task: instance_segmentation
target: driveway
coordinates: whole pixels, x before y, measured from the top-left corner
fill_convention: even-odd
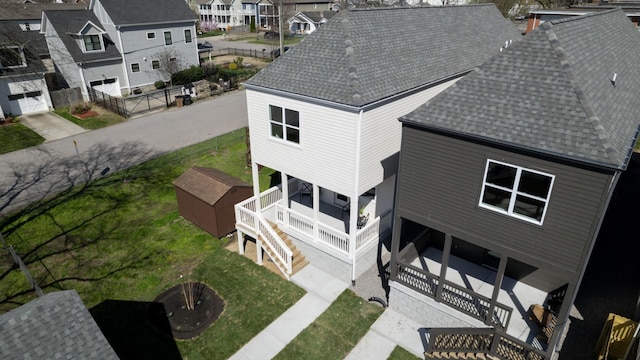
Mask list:
[[[221,96],[196,102],[191,105],[151,114],[98,130],[87,131],[56,140],[49,141],[39,146],[0,155],[0,214],[9,212],[64,191],[76,185],[134,165],[166,153],[174,151],[218,136],[248,126],[245,91],[235,91]]]
[[[45,112],[33,113],[20,115],[19,119],[21,123],[44,138],[46,142],[52,141],[86,132],[87,130],[74,123],[63,118],[52,112],[47,111]]]

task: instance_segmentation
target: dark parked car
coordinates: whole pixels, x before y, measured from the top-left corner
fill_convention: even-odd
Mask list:
[[[279,33],[274,31],[268,31],[264,33],[264,39],[278,39],[279,37]]]
[[[210,42],[206,41],[202,43],[198,43],[197,46],[199,50],[209,50],[213,49],[213,45]]]
[[[280,56],[280,48],[277,48],[271,51],[271,57],[274,59]],[[287,52],[290,48],[289,46],[284,46],[284,52]]]

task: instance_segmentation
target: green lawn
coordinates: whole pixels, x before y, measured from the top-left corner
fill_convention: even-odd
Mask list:
[[[45,292],[75,288],[112,344],[122,358],[142,358],[226,359],[300,298],[305,291],[239,255],[224,249],[227,239],[216,239],[179,216],[172,181],[193,165],[215,167],[250,183],[251,169],[246,167],[244,129],[158,158],[75,189],[26,212],[0,218],[0,228],[8,245],[13,245]],[[176,341],[162,335],[147,323],[145,314],[150,303],[158,294],[185,279],[206,282],[226,301],[224,312],[218,320],[196,340]],[[7,311],[35,298],[20,270],[0,266],[0,312]],[[261,188],[267,188],[273,171],[263,167],[260,177]],[[0,263],[11,260],[1,252]]]
[[[420,357],[418,357],[409,352],[403,348],[398,346],[396,346],[393,351],[390,355],[388,360],[410,360],[423,359]]]
[[[38,145],[44,142],[45,139],[25,126],[19,123],[12,124],[0,127],[0,154],[6,153]]]
[[[350,290],[345,290],[331,305],[331,306],[303,331],[277,355],[274,359],[285,360],[307,359],[305,360],[343,359],[366,333],[370,327],[383,311],[381,307],[367,302]]]
[[[55,113],[64,118],[86,129],[92,130],[101,128],[113,125],[121,122],[126,121],[126,118],[114,113],[108,111],[103,109],[95,109],[96,107],[94,104],[93,108],[101,114],[97,116],[84,119],[80,119],[74,116],[70,113],[68,108],[63,108],[54,110]]]

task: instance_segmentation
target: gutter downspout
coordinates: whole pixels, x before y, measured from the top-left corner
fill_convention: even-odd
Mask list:
[[[361,128],[362,124],[363,110],[361,109],[358,114],[356,128],[355,157],[355,165],[354,188],[353,193],[355,196],[351,198],[350,223],[350,252],[352,256],[352,271],[351,278],[352,284],[355,284],[356,274],[356,245],[358,228],[357,230],[357,219],[359,215],[359,196],[358,192],[360,173],[360,161],[361,139]]]

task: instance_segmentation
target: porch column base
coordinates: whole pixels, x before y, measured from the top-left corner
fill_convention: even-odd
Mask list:
[[[244,255],[245,251],[244,244],[244,235],[241,230],[237,230],[237,237],[239,253],[240,255]]]
[[[263,265],[262,243],[260,240],[256,239],[256,255],[257,259],[256,260],[258,265]]]

